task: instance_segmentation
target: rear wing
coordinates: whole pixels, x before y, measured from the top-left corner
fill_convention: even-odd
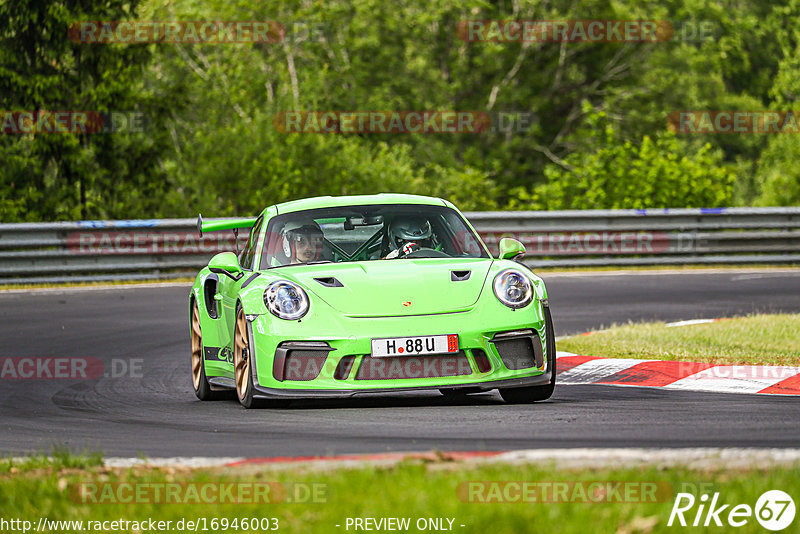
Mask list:
[[[203,221],[201,214],[198,214],[197,227],[200,237],[202,237],[204,232],[210,232],[226,230],[232,230],[234,234],[234,245],[237,257],[239,255],[238,240],[238,233],[240,228],[252,228],[257,220],[257,218],[247,218],[207,221]]]
[[[238,230],[242,228],[252,228],[258,218],[244,218],[209,221],[203,221],[201,214],[198,213],[197,228],[201,238],[204,232],[210,232],[226,230],[233,230],[235,234],[238,234]]]

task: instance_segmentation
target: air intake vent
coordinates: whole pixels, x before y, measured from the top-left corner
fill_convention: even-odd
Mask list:
[[[533,333],[532,335],[527,335],[516,337],[509,337],[504,339],[496,337],[493,341],[498,353],[504,364],[509,370],[515,370],[526,369],[536,367],[541,367],[543,363],[543,354],[541,341],[537,334]]]
[[[325,287],[343,287],[343,284],[334,277],[318,277],[313,279]]]
[[[345,356],[341,358],[335,370],[334,375],[335,380],[345,380],[349,377],[351,369],[355,359],[355,356]]]
[[[210,318],[215,319],[218,317],[217,301],[213,298],[216,295],[218,286],[218,276],[215,274],[211,274],[206,279],[204,283],[204,296],[206,309]]]
[[[290,350],[286,354],[283,372],[283,376],[284,380],[295,381],[311,381],[318,377],[327,358],[327,352],[316,351]]]
[[[277,381],[289,380],[296,381],[308,381],[316,379],[319,375],[326,361],[329,352],[334,350],[327,342],[310,342],[290,341],[281,343],[276,349],[273,361],[273,375]]]
[[[472,352],[473,358],[476,364],[476,366],[479,372],[483,373],[491,371],[491,365],[490,361],[488,357],[484,351],[480,349],[473,349]]]
[[[471,274],[470,270],[455,270],[451,272],[451,281],[465,281],[469,279]]]

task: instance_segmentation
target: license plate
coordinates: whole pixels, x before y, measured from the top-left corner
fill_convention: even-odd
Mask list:
[[[448,335],[441,335],[391,338],[373,339],[371,342],[371,355],[374,357],[381,357],[407,355],[450,353],[458,352],[458,337],[455,333]]]

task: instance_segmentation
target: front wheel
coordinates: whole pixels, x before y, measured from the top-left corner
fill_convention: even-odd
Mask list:
[[[234,373],[237,397],[241,405],[246,408],[273,407],[283,407],[289,404],[289,401],[281,399],[267,401],[267,400],[253,398],[254,389],[251,371],[252,367],[250,359],[255,356],[250,348],[246,318],[243,310],[240,305],[237,309],[234,337]]]
[[[249,341],[247,333],[246,318],[243,309],[239,307],[236,313],[236,317],[234,337],[234,373],[237,397],[240,403],[246,408],[250,408],[257,407],[257,401],[253,397],[253,385],[250,371],[251,367],[250,360],[252,356],[249,349]]]
[[[551,380],[549,384],[540,386],[533,386],[518,388],[507,388],[499,390],[501,396],[506,403],[517,404],[526,404],[549,399],[553,393],[556,381],[556,356],[555,335],[550,311],[548,307],[544,308],[546,343],[547,356],[548,366],[551,371]]]

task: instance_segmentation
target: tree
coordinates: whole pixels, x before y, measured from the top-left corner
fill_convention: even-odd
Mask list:
[[[587,121],[585,134],[593,141],[594,150],[577,152],[565,158],[563,166],[549,165],[544,172],[549,182],[536,188],[532,194],[519,190],[520,199],[512,205],[518,209],[639,209],[659,207],[712,207],[725,206],[730,201],[734,179],[733,172],[721,164],[722,154],[707,144],[694,152],[687,152],[687,145],[670,132],[659,134],[654,138],[645,135],[638,144],[622,140],[605,112],[592,109],[586,104]]]
[[[58,134],[37,132],[0,136],[0,187],[5,199],[0,205],[0,220],[43,220],[116,217],[156,213],[171,187],[159,164],[168,140],[162,119],[169,97],[150,91],[143,77],[143,68],[152,56],[146,45],[89,44],[69,41],[68,32],[71,22],[85,20],[119,20],[134,17],[137,3],[114,0],[22,0],[0,3],[0,105],[5,121],[11,117],[9,111],[25,111],[37,116],[39,111],[87,112],[91,115],[122,111],[128,118],[138,113],[149,121],[147,131],[129,133],[130,127],[123,133],[80,133],[80,127],[72,127],[75,132]]]

